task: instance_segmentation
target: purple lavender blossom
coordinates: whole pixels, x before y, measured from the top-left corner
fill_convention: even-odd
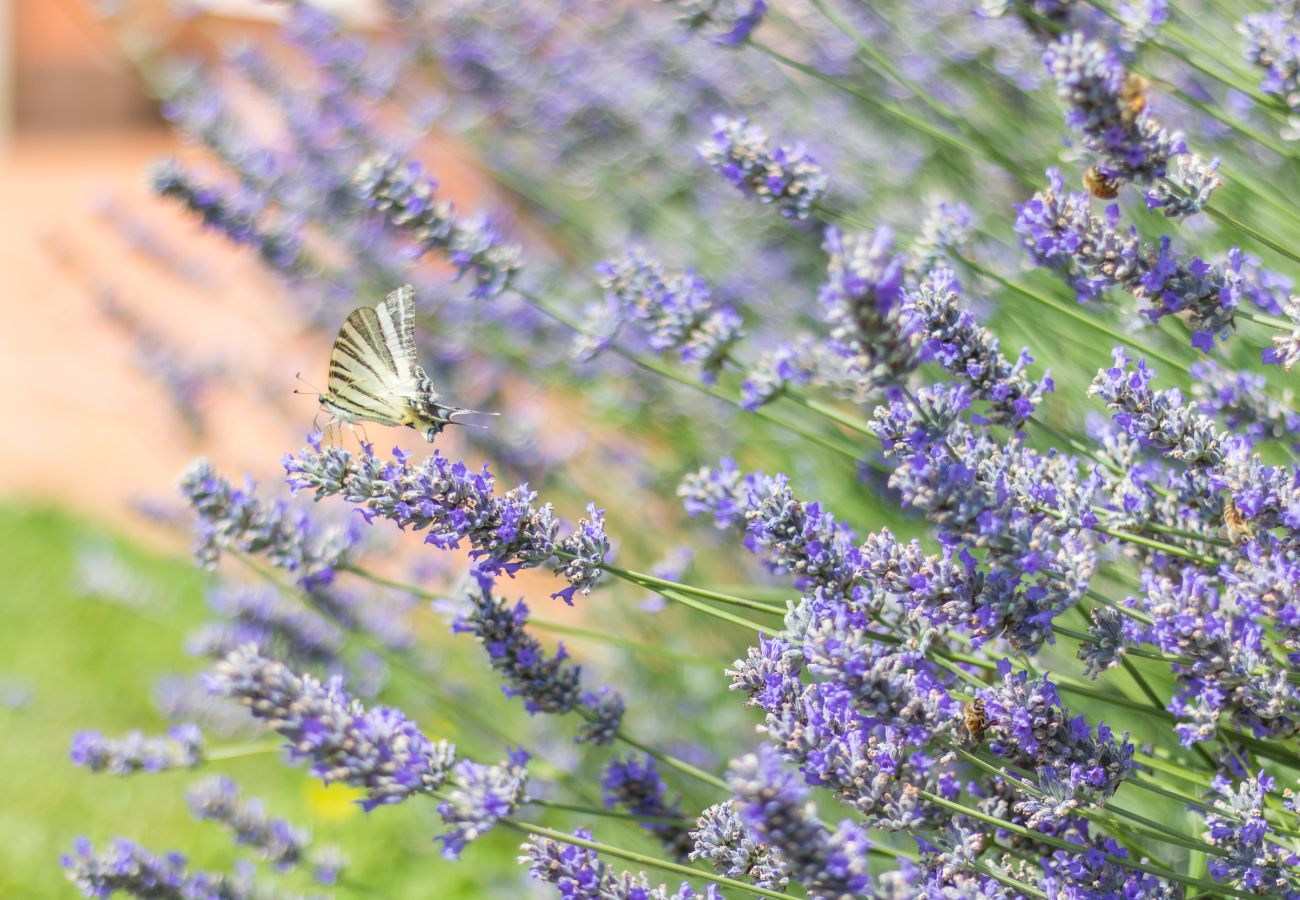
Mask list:
[[[603,344],[609,343],[623,321],[632,320],[645,333],[648,344],[656,352],[678,351],[682,361],[699,365],[706,381],[714,381],[731,348],[741,337],[741,317],[728,304],[714,302],[707,282],[692,270],[667,276],[659,263],[647,257],[644,251],[637,249],[597,266],[600,287],[605,291],[609,323],[603,329]]]
[[[250,481],[241,489],[233,486],[204,459],[191,464],[182,477],[180,489],[197,516],[195,554],[201,564],[214,567],[224,549],[266,556],[270,564],[293,573],[298,584],[308,591],[329,586],[339,569],[346,568],[361,534],[354,526],[340,527],[321,525],[304,512],[292,509],[287,504],[259,501]]]
[[[1122,859],[1130,858],[1128,850],[1118,845],[1112,838],[1094,835],[1086,839],[1075,839],[1081,846],[1077,852],[1055,850],[1043,858],[1044,877],[1038,883],[1049,897],[1065,899],[1075,897],[1122,897],[1126,900],[1160,900],[1182,896],[1177,887],[1169,882],[1126,865],[1118,865],[1106,856]]]
[[[1215,581],[1192,565],[1164,574],[1144,572],[1140,606],[1153,621],[1142,637],[1163,651],[1188,661],[1174,666],[1178,686],[1168,707],[1178,721],[1174,728],[1185,745],[1212,739],[1225,712],[1235,724],[1262,738],[1286,738],[1300,730],[1300,689],[1289,683],[1287,672],[1276,667],[1264,643],[1264,632],[1255,617],[1263,617],[1268,606],[1254,603],[1249,586],[1234,578],[1238,590],[1229,598],[1216,588]],[[1245,601],[1245,606],[1236,607],[1235,600]]]
[[[1046,393],[1054,389],[1049,370],[1037,384],[1025,377],[1025,371],[1032,360],[1026,348],[1022,350],[1016,362],[1011,364],[1002,356],[996,336],[976,321],[972,312],[961,305],[961,287],[954,272],[946,268],[937,268],[928,273],[914,290],[908,293],[908,308],[918,325],[923,338],[923,357],[937,362],[955,376],[969,383],[973,395],[989,403],[989,420],[1015,429],[1031,416]]]
[[[669,819],[682,817],[680,801],[667,799],[667,788],[651,757],[630,754],[624,759],[615,757],[606,764],[601,779],[602,795],[607,808],[621,807],[626,811],[635,815]],[[647,822],[642,825],[652,832],[678,860],[685,860],[693,847],[687,827],[663,823]]]
[[[1293,868],[1300,863],[1300,856],[1269,838],[1272,829],[1265,818],[1265,798],[1274,788],[1274,779],[1262,771],[1234,785],[1223,775],[1215,776],[1213,787],[1218,796],[1213,803],[1215,811],[1205,815],[1207,842],[1230,852],[1230,857],[1210,857],[1209,870],[1216,881],[1234,883],[1253,893],[1290,898],[1300,896]]]
[[[425,542],[441,549],[457,549],[463,539],[469,543],[472,556],[484,572],[510,574],[558,560],[553,570],[567,580],[569,586],[553,594],[571,605],[574,593],[588,594],[600,577],[610,549],[601,511],[589,504],[588,514],[566,538],[558,538],[560,525],[550,504],[536,506],[537,495],[524,484],[499,496],[494,494],[495,479],[486,466],[476,474],[461,462],[453,462],[437,451],[415,466],[408,455],[395,448],[393,462],[381,461],[367,444],[358,458],[338,447],[323,448],[315,444],[283,459],[289,483],[294,490],[312,490],[317,500],[337,493],[356,506],[369,523],[377,517],[389,519],[401,527],[426,532]]]
[[[1168,133],[1147,110],[1145,84],[1139,75],[1127,71],[1119,58],[1099,41],[1087,39],[1082,32],[1072,32],[1044,50],[1044,62],[1056,82],[1058,98],[1068,106],[1067,122],[1082,135],[1085,146],[1099,158],[1100,175],[1113,182],[1133,182],[1147,187],[1170,173],[1171,159],[1190,156],[1181,133]],[[1154,190],[1150,203],[1179,219],[1200,209],[1219,182],[1214,173],[1216,164],[1205,164],[1194,158],[1180,169],[1180,191]],[[1188,192],[1200,202],[1189,202],[1182,196]]]
[[[1263,351],[1263,363],[1278,365],[1288,372],[1300,359],[1300,298],[1293,297],[1283,304],[1282,312],[1295,327],[1292,331],[1274,336],[1272,340],[1274,346]]]
[[[1250,371],[1225,369],[1210,361],[1199,361],[1192,366],[1191,373],[1194,380],[1191,392],[1201,414],[1218,418],[1231,434],[1247,437],[1252,444],[1262,441],[1283,441],[1293,450],[1300,451],[1300,413],[1290,407],[1291,393],[1284,394],[1285,402],[1269,396],[1267,384],[1263,376]]]
[[[109,739],[95,731],[81,731],[73,737],[69,754],[72,762],[93,772],[107,772],[118,775],[127,775],[142,772],[152,773],[170,769],[198,767],[204,760],[204,740],[199,728],[192,724],[172,726],[165,737],[147,737],[137,730],[120,739]]]
[[[766,133],[759,126],[749,124],[744,118],[736,119],[719,116],[713,122],[714,130],[710,140],[699,146],[700,156],[730,183],[748,196],[757,197],[763,204],[776,204],[785,218],[806,219],[813,206],[826,189],[828,177],[822,168],[802,145],[770,147]]]
[[[73,852],[62,857],[61,864],[69,880],[88,898],[110,897],[118,891],[140,897],[186,900],[211,897],[220,900],[251,900],[262,895],[246,876],[190,871],[183,854],[172,852],[160,857],[129,840],[117,838],[110,848],[96,854],[89,839],[77,838]]]
[[[438,805],[438,811],[448,831],[436,839],[443,844],[442,855],[449,859],[458,859],[466,846],[491,830],[500,820],[516,811],[527,799],[527,766],[530,756],[521,749],[510,753],[508,761],[488,767],[468,760],[460,760],[452,770],[450,782],[443,792],[446,799]]]
[[[831,342],[810,333],[800,335],[793,341],[779,343],[750,368],[742,385],[742,406],[751,411],[773,400],[788,387],[797,387],[811,383],[826,387],[837,395],[857,404],[866,404],[879,397],[879,385],[870,378],[865,368],[871,364],[869,358],[861,355],[845,355]]]
[[[355,173],[355,188],[361,199],[382,215],[389,226],[413,240],[421,251],[442,253],[462,277],[468,273],[474,280],[473,297],[492,300],[510,286],[519,266],[519,248],[506,242],[486,220],[466,220],[458,216],[450,202],[435,200],[437,184],[426,175],[417,161],[403,162],[395,155],[378,155],[365,160]]]
[[[268,817],[261,800],[246,800],[241,798],[239,786],[230,778],[218,775],[202,780],[187,793],[187,799],[192,813],[196,818],[221,824],[233,833],[236,843],[252,848],[260,857],[273,865],[277,871],[288,872],[303,861],[310,843],[308,831],[295,827],[285,820]]]
[[[776,752],[764,746],[758,752],[733,761],[728,778],[746,824],[780,851],[788,864],[792,880],[801,884],[816,896],[862,896],[869,892],[870,879],[866,856],[870,846],[866,830],[847,818],[833,832],[821,823],[807,790],[794,773],[784,768]]]
[[[723,458],[717,470],[705,468],[683,480],[677,491],[690,515],[711,511],[718,527],[731,527],[744,522],[747,535],[745,545],[753,552],[765,551],[768,565],[775,571],[793,573],[797,587],[810,592],[819,589],[834,597],[855,597],[859,591],[855,583],[860,566],[852,531],[815,503],[804,503],[796,498],[784,475],[768,476],[756,473],[741,479],[730,460]]]
[[[841,354],[854,359],[868,389],[880,389],[900,382],[919,363],[918,350],[922,340],[921,324],[903,299],[903,259],[890,253],[892,237],[887,227],[870,234],[843,235],[837,227],[828,225],[824,237],[824,248],[828,255],[827,276],[819,291],[819,299],[834,348]]]
[[[768,9],[766,0],[659,0],[671,4],[677,9],[679,21],[690,31],[706,34],[716,43],[725,46],[738,46],[744,43],[761,22]]]
[[[1222,462],[1222,436],[1211,419],[1184,404],[1181,392],[1174,388],[1158,392],[1151,389],[1151,382],[1155,373],[1140,358],[1133,371],[1129,371],[1130,360],[1121,347],[1112,350],[1115,366],[1098,372],[1088,392],[1101,397],[1112,411],[1115,422],[1131,437],[1193,467],[1214,467]]]
[[[1206,352],[1230,331],[1234,321],[1234,310],[1244,296],[1254,298],[1262,293],[1254,268],[1240,251],[1229,251],[1224,265],[1214,265],[1194,256],[1190,260],[1174,253],[1168,238],[1162,238],[1158,245],[1141,245],[1133,228],[1126,236],[1118,231],[1120,213],[1117,205],[1107,206],[1104,219],[1093,214],[1087,194],[1066,190],[1059,171],[1048,170],[1050,186],[1017,208],[1016,231],[1035,262],[1060,272],[1082,300],[1094,299],[1110,286],[1118,286],[1148,303],[1143,315],[1154,322],[1170,314],[1186,313],[1193,332],[1192,345]]]
[[[554,885],[564,900],[723,900],[715,885],[710,885],[702,895],[685,882],[672,895],[664,885],[652,886],[643,872],[635,875],[628,872],[617,873],[592,850],[538,835],[530,835],[528,840],[521,848],[524,854],[519,861],[529,863],[529,872],[536,880]],[[587,828],[574,831],[575,838],[591,841],[592,833]]]
[[[760,840],[741,818],[733,802],[727,801],[706,808],[700,815],[689,837],[695,842],[689,856],[693,860],[708,859],[715,870],[728,877],[747,880],[760,887],[779,890],[789,882],[788,868],[780,853],[768,844]]]
[[[1262,91],[1277,98],[1289,108],[1291,113],[1290,131],[1294,132],[1296,122],[1300,112],[1300,31],[1296,26],[1294,6],[1286,0],[1277,0],[1268,11],[1246,15],[1238,25],[1238,30],[1246,39],[1245,57],[1250,63],[1265,71],[1259,86]],[[1293,134],[1287,133],[1287,138],[1293,138]]]
[[[446,781],[455,758],[455,749],[445,741],[433,743],[400,710],[386,706],[368,710],[348,695],[337,677],[324,684],[310,676],[298,676],[282,663],[260,656],[254,647],[245,647],[233,652],[215,668],[211,683],[215,692],[241,700],[255,718],[261,719],[284,737],[291,760],[311,760],[312,773],[327,783],[342,782],[365,790],[366,796],[359,804],[368,811],[380,805],[400,802],[415,794],[438,790]]]
[[[291,601],[272,588],[219,587],[209,591],[207,599],[210,606],[227,621],[205,625],[190,637],[188,647],[191,653],[219,658],[247,643],[253,643],[266,655],[273,656],[291,664],[327,666],[338,663],[344,634],[326,619]]]
[[[294,278],[306,267],[299,236],[291,231],[265,225],[259,219],[258,213],[214,188],[200,184],[172,160],[157,165],[152,177],[153,188],[159,195],[176,199],[190,211],[200,216],[205,226],[221,232],[236,243],[253,247],[268,267]]]
[[[581,686],[581,667],[566,663],[568,656],[562,642],[554,656],[548,656],[537,640],[527,630],[528,608],[521,599],[510,607],[505,599],[492,596],[492,578],[476,571],[477,583],[466,595],[471,608],[454,623],[453,631],[473,634],[486,648],[492,666],[506,681],[503,690],[507,696],[520,696],[528,713],[562,714],[578,709],[586,711],[593,720],[580,736],[599,744],[609,743],[620,723],[623,705],[617,695],[595,695],[583,692]]]
[[[1030,681],[1027,672],[1013,673],[1005,660],[999,663],[1000,684],[981,693],[988,722],[988,745],[995,754],[1031,771],[1048,770],[1050,777],[1063,779],[1064,791],[1084,805],[1100,804],[1110,797],[1124,780],[1134,772],[1133,747],[1125,735],[1117,742],[1108,727],[1101,723],[1093,730],[1082,717],[1070,717],[1053,684],[1045,678]]]

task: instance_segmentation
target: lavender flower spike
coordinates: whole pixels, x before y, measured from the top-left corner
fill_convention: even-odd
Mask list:
[[[890,253],[892,235],[886,227],[871,234],[843,235],[836,226],[827,226],[823,247],[829,256],[827,277],[818,294],[823,314],[830,328],[833,345],[842,355],[852,358],[869,387],[877,390],[900,382],[919,362],[918,351],[922,338],[921,324],[902,300],[903,259]]]
[[[566,663],[567,654],[562,644],[554,657],[548,657],[538,641],[527,630],[528,608],[521,599],[511,607],[505,600],[492,596],[492,578],[476,570],[477,588],[467,593],[470,610],[453,624],[453,631],[471,633],[482,643],[489,656],[492,667],[500,673],[506,683],[502,688],[507,696],[520,696],[529,714],[543,713],[560,714],[584,707],[591,713],[591,721],[579,739],[601,744],[609,743],[621,723],[623,703],[616,695],[593,695],[581,691],[581,667]]]
[[[417,161],[403,162],[396,156],[382,154],[367,158],[355,173],[355,188],[361,199],[381,214],[389,226],[410,236],[422,252],[442,253],[463,277],[468,273],[474,280],[473,296],[483,299],[495,298],[509,287],[519,267],[519,247],[506,243],[486,221],[468,221],[458,216],[450,202],[435,200],[437,183],[427,176]]]
[[[757,197],[763,204],[775,204],[786,218],[806,219],[814,204],[826,190],[828,177],[823,169],[802,145],[770,147],[766,133],[759,126],[749,124],[747,120],[720,116],[714,119],[712,138],[699,146],[700,156],[728,181],[748,196]]]
[[[265,895],[242,876],[233,877],[222,873],[192,872],[187,869],[185,857],[177,852],[158,857],[133,842],[119,837],[110,848],[96,854],[89,840],[83,837],[76,840],[73,853],[62,856],[61,863],[69,880],[88,898],[105,898],[120,892],[143,898],[161,898],[165,900],[194,900],[212,898],[219,900],[250,900]]]
[[[1043,60],[1056,82],[1058,98],[1069,106],[1068,123],[1082,134],[1084,145],[1098,157],[1098,175],[1111,187],[1117,182],[1133,182],[1147,187],[1171,174],[1171,163],[1176,157],[1183,160],[1176,173],[1177,192],[1161,184],[1148,195],[1148,203],[1179,219],[1200,209],[1220,182],[1215,174],[1216,163],[1206,164],[1190,154],[1181,133],[1170,133],[1157,122],[1147,109],[1145,80],[1126,69],[1118,57],[1099,41],[1087,39],[1081,32],[1071,32],[1045,50]]]
[[[741,337],[741,317],[729,305],[716,303],[712,298],[708,284],[692,270],[670,275],[665,273],[662,266],[638,249],[597,266],[600,287],[604,290],[613,324],[604,329],[611,337],[623,321],[631,319],[641,327],[651,348],[658,352],[677,350],[683,362],[699,364],[708,381],[714,380],[731,348]]]
[[[727,777],[741,809],[741,815],[747,825],[778,849],[788,862],[792,879],[804,886],[815,896],[846,897],[869,895],[870,880],[867,863],[869,846],[866,830],[850,820],[843,821],[835,831],[828,831],[816,815],[816,809],[800,777],[783,766],[775,750],[765,745],[757,752],[734,761]]]
[[[708,859],[716,870],[727,877],[747,879],[758,886],[770,889],[782,889],[789,881],[788,867],[779,852],[759,839],[745,824],[732,803],[728,801],[706,808],[701,814],[691,835],[695,845],[690,855],[691,860]]]
[[[152,175],[153,190],[161,196],[176,199],[191,212],[200,216],[206,226],[223,233],[235,243],[251,246],[270,267],[292,277],[303,274],[306,269],[299,237],[291,232],[265,226],[259,220],[256,212],[213,188],[199,184],[174,161],[167,160],[158,165]]]
[[[310,676],[298,676],[282,663],[262,657],[252,646],[238,649],[217,665],[210,682],[214,691],[241,700],[250,712],[284,737],[291,758],[311,760],[313,773],[327,783],[342,782],[365,790],[366,796],[359,804],[368,811],[380,805],[400,802],[414,794],[435,791],[447,781],[456,752],[445,740],[433,744],[400,710],[384,706],[368,710],[348,695],[337,677],[324,684]]]
[[[262,501],[255,496],[251,482],[238,489],[217,472],[207,460],[199,459],[182,474],[180,489],[197,516],[195,554],[202,565],[214,566],[224,550],[231,549],[247,553],[265,555],[271,564],[293,573],[300,588],[311,591],[331,584],[338,569],[345,567],[360,536],[355,526],[336,527],[315,522],[308,516],[281,503]]]
[[[1045,395],[1054,388],[1049,372],[1036,384],[1026,377],[1025,370],[1033,359],[1023,349],[1016,362],[1011,364],[1000,352],[998,339],[990,330],[978,324],[973,314],[960,304],[961,286],[951,268],[937,268],[928,273],[914,290],[909,292],[910,310],[924,336],[924,354],[958,377],[968,382],[974,395],[989,402],[989,418],[995,423],[1016,428],[1031,416]]]
[[[658,0],[674,5],[679,11],[679,19],[690,31],[708,34],[715,43],[725,46],[737,46],[745,42],[764,17],[768,9],[766,0]]]
[[[291,488],[313,490],[317,499],[338,493],[357,506],[368,522],[377,517],[389,519],[401,527],[427,531],[425,541],[441,549],[456,549],[462,540],[469,542],[471,553],[485,572],[510,574],[558,559],[553,570],[567,580],[569,586],[553,595],[570,604],[575,593],[588,594],[602,574],[610,543],[603,527],[603,512],[591,505],[572,533],[559,540],[559,523],[550,504],[536,505],[537,495],[524,484],[502,495],[495,495],[495,479],[486,466],[474,473],[464,463],[451,461],[436,451],[416,466],[406,454],[395,448],[393,462],[380,461],[367,444],[358,458],[340,448],[314,444],[283,460]]]
[[[283,820],[270,818],[266,813],[261,802],[256,800],[248,801],[242,799],[238,785],[227,776],[213,776],[202,781],[188,792],[187,799],[193,814],[201,820],[217,822],[232,830],[238,844],[252,848],[279,871],[288,871],[301,862],[310,841],[308,833]]]
[[[554,885],[564,900],[723,900],[715,885],[711,885],[700,895],[688,884],[682,884],[678,891],[671,894],[664,885],[652,885],[644,873],[616,872],[591,849],[531,834],[528,841],[520,847],[524,854],[518,860],[529,865],[529,872],[534,879]],[[578,839],[591,840],[593,835],[589,829],[579,829],[573,833]]]
[[[652,758],[647,755],[640,758],[630,753],[625,759],[613,758],[605,767],[601,783],[602,793],[607,808],[620,806],[632,814],[660,818],[679,818],[683,814],[678,800],[667,800],[667,787],[657,770]],[[691,851],[693,845],[686,827],[664,823],[644,823],[677,858],[684,859]]]
[[[106,771],[113,774],[122,775],[144,772],[152,773],[170,769],[196,767],[204,761],[204,740],[197,725],[185,724],[172,727],[166,737],[147,737],[139,732],[133,732],[121,739],[107,739],[97,732],[83,731],[74,736],[70,751],[71,761],[94,772]]]
[[[528,754],[520,749],[511,752],[508,760],[497,765],[487,766],[463,759],[453,768],[451,782],[445,791],[447,799],[438,806],[439,815],[448,827],[447,833],[438,837],[443,844],[443,857],[458,859],[466,845],[490,831],[498,821],[516,811],[527,799],[526,787]]]

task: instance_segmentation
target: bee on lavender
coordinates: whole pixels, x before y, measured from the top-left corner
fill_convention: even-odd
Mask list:
[[[1085,170],[1082,180],[1085,187],[1091,195],[1100,199],[1113,199],[1118,195],[1119,183],[1105,175],[1098,166],[1092,165]]]
[[[963,722],[968,738],[969,745],[976,748],[982,743],[988,727],[988,719],[983,699],[977,697],[965,703],[963,709]]]

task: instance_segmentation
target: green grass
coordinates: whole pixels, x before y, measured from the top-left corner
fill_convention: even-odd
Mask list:
[[[363,814],[343,788],[324,789],[301,768],[287,768],[273,752],[210,764],[197,771],[120,778],[77,769],[66,758],[73,733],[87,727],[113,736],[134,729],[157,733],[167,726],[151,701],[155,679],[164,672],[194,672],[200,664],[183,653],[184,632],[204,618],[203,591],[209,577],[186,561],[152,554],[58,512],[0,507],[0,570],[6,574],[0,609],[0,682],[20,681],[34,692],[29,704],[0,711],[0,897],[75,897],[57,862],[79,834],[99,844],[120,834],[157,851],[178,850],[189,856],[193,868],[226,869],[240,856],[223,829],[191,819],[183,796],[189,784],[216,770],[237,779],[247,795],[263,797],[271,813],[310,827],[318,843],[340,843],[353,861],[337,897],[518,897],[525,872],[515,861],[518,836],[499,832],[470,848],[461,863],[442,861],[431,838],[439,831],[433,801],[420,800]],[[159,600],[145,611],[78,592],[76,559],[80,547],[110,545],[145,592]],[[266,874],[262,880],[291,892],[311,890],[305,879]]]

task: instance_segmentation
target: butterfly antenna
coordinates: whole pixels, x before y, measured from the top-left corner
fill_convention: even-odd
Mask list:
[[[295,379],[313,390],[309,391],[302,391],[296,388],[292,391],[295,395],[300,394],[321,396],[321,394],[317,388],[309,382],[305,381],[300,372],[295,375]]]

